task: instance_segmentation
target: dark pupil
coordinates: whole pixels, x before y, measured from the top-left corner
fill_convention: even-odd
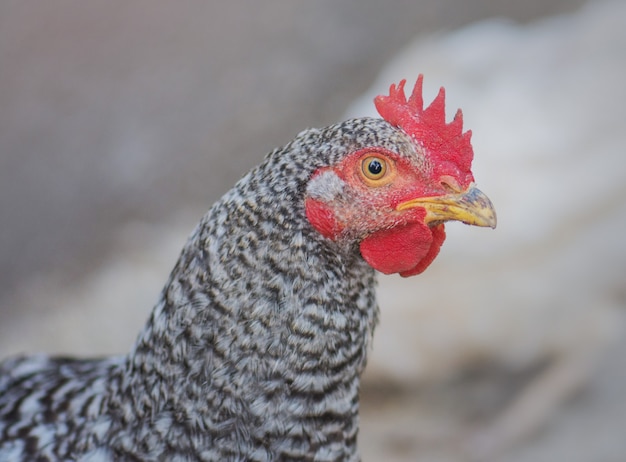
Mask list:
[[[381,173],[383,169],[383,167],[380,161],[376,160],[373,160],[369,163],[368,168],[369,172],[373,175],[377,175]]]

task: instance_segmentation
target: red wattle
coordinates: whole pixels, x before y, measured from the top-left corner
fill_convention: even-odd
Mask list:
[[[441,224],[432,228],[431,227],[432,235],[432,241],[429,250],[413,268],[407,271],[400,272],[400,276],[405,277],[413,276],[422,273],[433,261],[438,254],[446,236],[444,226],[445,225]]]
[[[361,256],[375,269],[385,274],[399,273],[403,276],[408,276],[420,273],[429,265],[436,256],[446,236],[442,224],[432,229],[422,223],[413,222],[406,225],[379,231],[363,239],[360,245]]]
[[[365,238],[360,245],[361,256],[375,269],[385,274],[399,273],[403,277],[413,276],[422,272],[429,266],[438,254],[445,237],[444,224],[431,228],[421,223],[411,223],[406,225],[379,231]]]

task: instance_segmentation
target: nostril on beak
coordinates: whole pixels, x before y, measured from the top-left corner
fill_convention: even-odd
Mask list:
[[[440,183],[444,188],[448,190],[452,193],[461,193],[462,189],[457,181],[454,177],[448,175],[444,175],[440,177]]]

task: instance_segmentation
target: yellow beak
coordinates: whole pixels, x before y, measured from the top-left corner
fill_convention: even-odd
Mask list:
[[[401,203],[397,205],[396,210],[400,211],[418,207],[424,208],[427,212],[425,220],[425,224],[440,223],[453,220],[476,226],[495,228],[497,221],[495,209],[489,198],[482,192],[472,184],[466,191],[447,195],[418,198],[412,199]]]

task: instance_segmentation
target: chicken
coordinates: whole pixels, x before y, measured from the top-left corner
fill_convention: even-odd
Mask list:
[[[463,133],[460,110],[450,124],[445,121],[445,98],[443,88],[430,106],[423,109],[421,75],[407,101],[403,83],[391,86],[389,95],[376,97],[375,104],[383,119],[357,118],[322,129],[307,129],[285,146],[273,151],[209,209],[189,238],[145,326],[128,356],[91,360],[35,356],[7,359],[0,367],[0,460],[96,460],[359,460],[357,449],[359,382],[378,315],[375,293],[375,271],[411,276],[423,272],[436,257],[445,238],[444,222],[454,220],[477,226],[496,227],[495,211],[489,199],[475,187],[470,165],[473,157],[469,131]]]

